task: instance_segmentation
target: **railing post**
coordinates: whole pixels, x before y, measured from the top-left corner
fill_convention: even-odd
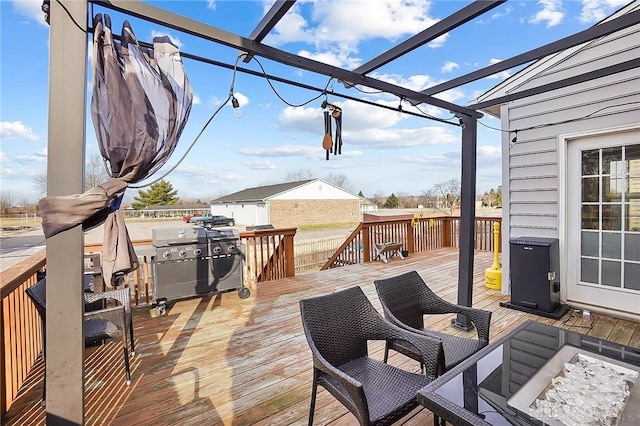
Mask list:
[[[295,260],[294,262],[295,255],[294,250],[294,238],[295,232],[291,234],[286,234],[284,237],[284,241],[285,266],[285,277],[291,277],[295,276]]]
[[[443,247],[453,247],[453,239],[452,234],[453,236],[452,225],[452,218],[443,218],[442,235],[442,241]]]
[[[415,251],[415,243],[414,238],[415,240],[414,232],[415,228],[412,226],[412,222],[410,219],[406,224],[406,233],[407,239],[406,244],[406,248],[409,253],[414,253]]]
[[[371,227],[367,226],[362,229],[363,249],[363,261],[364,263],[372,261],[371,260],[371,248],[370,233]]]

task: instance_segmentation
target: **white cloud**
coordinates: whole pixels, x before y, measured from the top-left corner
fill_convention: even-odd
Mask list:
[[[501,158],[502,151],[500,146],[491,146],[485,145],[487,146],[479,146],[478,149],[478,155],[479,157],[488,158]]]
[[[2,121],[4,122],[0,122],[0,139],[20,139],[35,142],[39,141],[40,137],[34,134],[31,128],[24,125],[21,121],[8,122]]]
[[[316,146],[294,145],[284,145],[269,147],[252,147],[242,148],[238,150],[241,154],[248,156],[255,157],[286,158],[291,158],[300,157],[306,160],[324,160],[326,157],[326,151],[322,148],[320,139],[319,138]],[[362,151],[347,149],[343,146],[341,155],[334,157],[337,159],[347,159],[362,156]]]
[[[497,19],[503,16],[509,15],[513,10],[513,7],[507,6],[502,10],[504,11],[499,11],[494,13],[491,15],[491,19]]]
[[[546,23],[547,28],[555,26],[561,23],[563,19],[565,14],[562,8],[562,0],[539,0],[538,4],[542,6],[541,10],[537,12],[535,16],[531,18],[529,22],[534,23]]]
[[[504,80],[510,77],[511,73],[507,70],[491,75],[485,78],[490,79],[499,79]],[[492,65],[498,63],[502,61],[501,59],[491,58],[489,64]]]
[[[151,33],[152,39],[156,37],[161,37],[165,36],[169,37],[169,38],[174,45],[175,45],[180,49],[182,49],[183,45],[183,43],[177,38],[169,33],[152,30]]]
[[[582,0],[583,5],[581,13],[579,17],[580,22],[587,24],[595,23],[600,21],[612,13],[614,9],[618,9],[628,3],[628,0]]]
[[[249,104],[250,101],[248,97],[242,93],[240,92],[235,92],[234,95],[235,97],[238,101],[240,108],[241,108]],[[229,105],[232,105],[230,102]]]
[[[427,44],[427,47],[432,48],[438,48],[443,47],[449,37],[449,33],[446,33],[436,38]]]
[[[334,102],[334,105],[339,106],[343,112],[343,132],[348,131],[356,132],[355,131],[368,129],[372,127],[386,127],[394,125],[402,119],[395,112],[354,101],[348,100],[343,102]],[[321,108],[307,107],[300,107],[298,108],[288,107],[283,109],[278,118],[279,124],[284,130],[297,130],[309,133],[320,135],[324,134],[324,120],[323,113]],[[379,100],[375,103],[397,107],[399,100],[391,101]]]
[[[193,105],[197,105],[201,104],[201,100],[199,96],[197,94],[193,94],[193,98],[192,103]]]
[[[258,161],[248,162],[244,164],[250,169],[255,170],[273,170],[277,168],[277,167],[272,161],[268,160],[262,160]]]
[[[15,156],[15,161],[18,163],[27,165],[33,163],[44,164],[47,162],[47,158],[48,152],[46,147],[35,152],[34,155],[21,155]]]
[[[42,0],[13,0],[13,6],[15,11],[34,20],[43,26],[47,25],[44,17],[44,13],[41,8],[43,3]]]
[[[243,176],[235,172],[230,172],[223,170],[207,167],[185,166],[180,165],[171,173],[178,175],[191,178],[195,177],[199,179],[199,184],[207,183],[236,182],[242,180]]]
[[[216,0],[208,0],[207,3],[207,8],[213,10],[217,9],[216,8]]]
[[[346,131],[343,135],[343,139],[346,143],[380,149],[394,149],[441,144],[455,143],[459,141],[459,136],[449,133],[446,128],[435,126],[408,129],[390,129],[372,128],[367,130],[350,133]]]
[[[352,52],[351,49],[346,48],[342,50],[339,48],[335,48],[330,51],[317,52],[313,53],[307,50],[302,50],[298,52],[299,56],[303,57],[341,68],[353,69],[357,68],[361,63],[361,58],[353,58],[349,56]]]
[[[358,53],[357,47],[362,41],[382,38],[394,41],[401,37],[415,34],[434,24],[437,20],[429,16],[430,2],[418,0],[352,1],[324,0],[311,2],[299,2],[295,4],[266,38],[265,43],[276,46],[291,43],[301,42],[314,45],[315,51],[306,49],[299,52],[300,55],[333,65],[355,68],[362,60],[354,56]],[[429,47],[440,47],[449,36],[446,34],[429,43]],[[302,8],[306,9],[303,14],[311,16],[312,21],[307,21],[303,15]],[[271,2],[265,2],[265,13],[271,5]]]
[[[441,68],[441,72],[444,73],[449,73],[453,71],[455,69],[459,68],[459,64],[458,64],[455,62],[450,61],[446,61],[444,65]]]
[[[4,152],[0,151],[0,162],[7,162],[8,160],[8,159]]]

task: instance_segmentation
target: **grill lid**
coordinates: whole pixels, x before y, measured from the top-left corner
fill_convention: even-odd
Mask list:
[[[203,243],[203,244],[207,242],[207,237],[205,229],[201,227],[182,227],[180,228],[158,228],[152,229],[152,244],[156,247],[165,247],[170,246]]]
[[[239,233],[236,229],[230,228],[225,229],[206,229],[206,235],[207,239],[212,240],[220,240],[239,239]]]

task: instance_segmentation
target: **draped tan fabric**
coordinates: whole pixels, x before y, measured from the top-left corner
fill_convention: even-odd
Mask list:
[[[140,46],[129,23],[123,22],[120,44],[114,39],[109,16],[99,14],[94,17],[93,87],[91,111],[100,151],[108,166],[112,179],[82,194],[44,197],[40,202],[44,233],[48,237],[81,224],[86,229],[105,223],[102,258],[103,276],[110,283],[112,275],[130,272],[138,267],[137,259],[119,206],[128,184],[137,183],[149,177],[164,165],[174,151],[190,113],[193,95],[178,49],[166,36],[153,38],[153,50]]]

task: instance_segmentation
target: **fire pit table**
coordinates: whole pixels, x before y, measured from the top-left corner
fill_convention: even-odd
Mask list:
[[[492,343],[420,390],[417,396],[419,402],[451,425],[553,425],[590,424],[624,426],[637,423],[640,415],[640,348],[634,348],[529,320],[498,340]],[[585,380],[593,387],[586,393],[592,395],[588,402],[580,403],[581,399],[567,389],[566,384],[580,368],[580,363],[586,364],[589,370],[595,362],[601,368],[609,370],[611,386],[620,391],[619,411],[612,417],[610,412],[612,403],[597,394],[608,383],[602,383],[603,372],[597,372],[598,380]],[[552,405],[549,395],[555,392],[557,397],[557,389],[562,389],[559,398],[562,404],[568,401],[562,410]],[[583,386],[576,380],[576,385],[568,388]],[[590,418],[591,423],[587,423],[585,418]]]

